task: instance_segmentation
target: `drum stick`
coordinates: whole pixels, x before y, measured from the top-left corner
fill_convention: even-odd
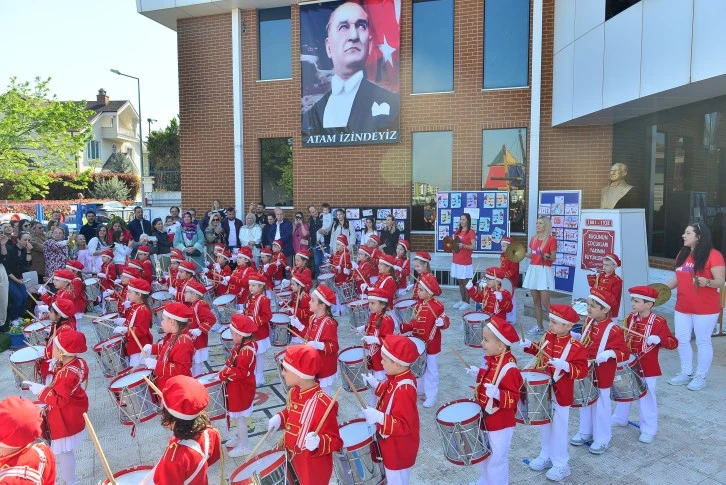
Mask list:
[[[255,446],[247,456],[244,461],[245,463],[249,461],[255,454],[257,451],[266,440],[269,436],[273,430],[271,427],[267,432]],[[246,426],[246,422],[242,424]]]
[[[362,407],[365,408],[366,406],[365,402],[363,401],[355,387],[347,375],[343,372],[342,375],[350,387],[355,396]],[[341,388],[340,387],[339,392]],[[336,395],[337,397],[337,392]],[[323,420],[325,419],[324,417]]]
[[[305,342],[306,343],[309,341],[303,337],[293,330],[291,328],[287,327],[287,330],[293,335],[299,338]]]
[[[525,333],[524,331],[522,322],[520,320],[519,324],[520,332],[521,332],[521,336],[522,340],[520,341],[524,342],[526,340]]]
[[[34,320],[36,319],[35,315],[31,313],[27,310],[24,311],[29,315],[30,315],[31,319]]]
[[[89,417],[84,411],[83,416],[97,452],[101,460],[103,466],[108,478],[110,485],[116,485],[116,482],[100,443]]]
[[[499,353],[499,358],[497,362],[497,367],[496,367],[492,383],[496,383],[501,369],[501,365],[503,361],[504,353],[503,351],[500,355]]]
[[[644,335],[638,332],[626,327],[622,327],[623,331],[626,332],[632,333],[640,337],[644,339],[648,338]]]
[[[102,320],[97,320],[96,323],[105,327],[110,328],[115,328],[115,326],[104,323]]]
[[[143,375],[143,378],[146,382],[159,397],[163,400],[163,394],[159,388],[147,377]]]
[[[34,382],[26,377],[22,371],[21,371],[14,366],[11,365],[10,367],[12,371],[16,373],[21,379],[23,381]]]
[[[325,421],[332,410],[343,388],[339,388],[333,396],[330,403],[329,403],[325,412],[314,433],[318,435]]]
[[[455,348],[451,348],[454,353],[461,361],[465,366],[467,368],[471,367],[469,363],[465,360]]]
[[[33,301],[38,305],[40,304],[37,299],[33,296],[27,288],[26,287],[26,292]]]

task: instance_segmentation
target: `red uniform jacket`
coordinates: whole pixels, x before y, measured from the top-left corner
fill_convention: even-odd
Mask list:
[[[332,271],[335,275],[335,280],[336,284],[343,283],[351,279],[352,268],[350,252],[346,246],[342,251],[339,251],[332,255],[331,254],[330,263],[332,267]],[[349,274],[345,274],[346,268],[349,272]]]
[[[101,290],[114,289],[114,282],[117,278],[117,273],[115,263],[114,265],[112,261],[102,264],[101,270],[98,272],[105,274],[105,277],[100,279]]]
[[[615,298],[617,303],[611,310],[610,315],[616,318],[619,314],[622,295],[622,289],[623,281],[616,273],[607,274],[603,272],[599,272],[596,279],[596,274],[588,274],[587,277],[588,283],[590,287],[610,292]],[[595,284],[597,278],[597,286]]]
[[[41,295],[41,299],[44,303],[50,307],[54,302],[63,299],[73,301],[75,306],[75,296],[73,291],[71,287],[71,289],[63,289],[59,290],[53,295],[49,292]]]
[[[306,291],[302,291],[299,293],[293,293],[290,305],[291,313],[294,312],[300,322],[305,328],[301,331],[296,332],[303,336],[313,312],[310,311],[310,296]],[[297,301],[299,297],[299,304]]]
[[[365,262],[358,263],[358,268],[352,271],[352,275],[353,279],[356,284],[357,288],[359,294],[363,294],[362,285],[371,286],[371,277],[374,273],[374,269],[371,263],[367,261],[363,261]]]
[[[401,269],[395,272],[398,280],[398,285],[399,289],[404,289],[407,287],[408,277],[411,273],[410,263],[409,259],[399,258],[397,256],[396,261],[398,265]]]
[[[225,284],[223,280],[224,277],[230,276],[230,284],[231,282],[232,268],[228,265],[222,266],[220,272],[213,271],[213,277],[215,289],[215,295],[220,296],[228,293],[228,284]]]
[[[397,289],[397,285],[392,275],[378,274],[378,279],[372,288],[378,289],[382,289],[387,292],[389,296],[388,303],[388,308],[391,309],[393,308],[393,300]]]
[[[84,313],[86,310],[86,300],[83,280],[77,276],[73,279],[72,283],[74,298],[74,307],[76,313]]]
[[[169,275],[167,280],[168,286],[169,287],[176,287],[177,282],[178,278],[178,269],[169,268]]]
[[[272,275],[273,282],[278,282],[282,280],[285,276],[285,269],[287,265],[287,261],[284,253],[280,252],[274,253],[273,251],[273,255],[271,263],[271,267],[273,267],[274,271]]]
[[[502,288],[499,290],[503,296],[500,302],[496,298],[496,290],[486,287],[479,289],[479,285],[475,285],[467,291],[471,298],[482,304],[482,312],[499,317],[506,320],[506,315],[513,309],[512,294],[507,290]]]
[[[380,383],[375,390],[375,394],[378,398],[376,409],[384,413],[384,419],[383,424],[376,424],[376,430],[383,460],[385,467],[391,470],[400,470],[414,466],[420,444],[420,422],[417,403],[416,377],[408,370],[400,374],[393,376],[387,376],[387,380]]]
[[[157,356],[157,363],[153,372],[157,387],[162,389],[169,378],[178,375],[192,376],[191,369],[194,352],[194,344],[190,334],[186,329],[177,336],[173,334],[165,334],[161,340],[157,343],[152,345],[151,354]]]
[[[183,279],[177,278],[175,287],[177,291],[175,298],[176,303],[177,302],[183,303],[188,306],[190,305],[184,299],[184,294],[187,284],[192,280],[188,279]]]
[[[416,300],[418,302],[422,301],[418,296],[418,290],[420,287],[420,280],[417,278],[414,285],[413,289],[413,293],[411,297],[411,298]],[[419,279],[423,273],[420,274],[419,275]]]
[[[444,312],[444,304],[436,299],[432,298],[425,301],[421,301],[417,303],[414,309],[414,319],[409,322],[401,324],[401,333],[411,332],[413,337],[419,338],[425,342],[428,355],[434,355],[440,353],[441,349],[441,330],[449,327],[450,323],[449,317]],[[436,321],[440,316],[444,321],[444,327],[436,327]]]
[[[267,289],[272,290],[274,287],[274,282],[273,280],[277,267],[274,263],[265,263],[267,264],[262,264],[260,273],[265,276]]]
[[[76,330],[76,322],[74,317],[71,317],[60,325],[52,324],[50,330],[50,336],[46,343],[44,351],[44,357],[40,363],[40,371],[43,382],[45,382],[45,378],[52,373],[50,370],[50,364],[49,362],[52,357],[53,341],[55,336],[56,336],[70,328]]]
[[[248,275],[255,271],[254,262],[249,266],[239,266],[232,272],[227,290],[229,294],[233,294],[237,296],[237,302],[240,304],[245,304],[249,297],[249,288]]]
[[[153,280],[154,274],[154,270],[152,262],[148,259],[146,259],[141,261],[142,271],[142,278],[151,284]]]
[[[270,330],[269,325],[272,315],[269,298],[265,295],[261,293],[254,295],[250,295],[247,305],[245,309],[245,314],[251,317],[257,325],[257,330],[252,334],[256,341],[259,341],[269,337]]]
[[[316,430],[332,399],[322,391],[318,384],[303,392],[298,385],[293,388],[289,392],[286,408],[279,413],[281,420],[281,427],[285,429],[284,439],[284,445],[289,454],[294,453],[292,464],[301,485],[315,485],[328,483],[332,475],[332,453],[341,449],[343,444],[339,434],[339,429],[337,421],[338,411],[338,402],[333,403],[332,408],[318,434],[320,441],[318,448],[313,451],[307,450],[304,446],[306,434]]]
[[[132,333],[135,335],[142,347],[153,342],[153,338],[151,334],[151,318],[152,316],[150,308],[146,305],[139,303],[131,305],[126,313],[126,319],[125,326],[129,329],[125,335],[125,346],[127,355],[133,355],[141,352],[142,350],[138,345],[131,334]]]
[[[555,399],[560,406],[571,406],[574,400],[574,381],[586,377],[588,373],[587,355],[582,343],[574,339],[569,335],[559,337],[548,331],[543,338],[543,342],[534,342],[523,351],[533,355],[538,355],[538,351],[544,342],[548,342],[543,351],[553,358],[562,358],[564,352],[567,347],[567,354],[564,358],[570,365],[569,372],[558,371],[551,365],[547,363],[549,359],[540,353],[542,365],[534,367],[536,369],[545,372],[554,378],[553,390]]]
[[[230,357],[226,360],[224,368],[220,371],[219,376],[220,380],[227,381],[227,408],[228,412],[241,412],[247,410],[252,406],[255,395],[256,384],[255,381],[255,371],[257,346],[254,341],[249,341],[240,347],[236,345],[232,350]]]
[[[588,360],[596,359],[604,333],[609,324],[613,324],[605,344],[602,350],[614,350],[617,359],[610,359],[603,363],[595,366],[595,374],[597,381],[597,387],[601,389],[606,389],[611,387],[615,376],[617,363],[625,361],[629,358],[630,352],[624,338],[622,328],[612,322],[612,319],[608,318],[598,322],[586,317],[583,327],[582,339],[581,340],[586,349]],[[596,365],[593,361],[592,365]]]
[[[379,261],[380,255],[381,257],[382,251],[378,248],[377,247],[373,249],[372,254],[370,258],[373,269],[372,276],[378,276],[379,274],[378,267]]]
[[[639,357],[641,366],[643,373],[643,377],[654,377],[662,375],[658,359],[658,355],[660,347],[670,350],[676,349],[678,345],[678,341],[672,334],[668,327],[665,319],[661,316],[653,313],[648,317],[642,318],[636,312],[632,312],[626,317],[625,326],[626,328],[625,333],[627,344],[631,353]],[[660,343],[656,345],[647,345],[645,342],[650,335],[657,335],[660,339]],[[632,330],[646,336],[646,340],[634,333],[629,332],[628,329]]]
[[[10,455],[0,457],[0,483],[4,485],[54,485],[56,478],[56,468],[55,457],[49,447],[43,443],[35,443],[27,446]]]
[[[491,413],[487,410],[490,399],[486,394],[486,383],[495,384],[495,375],[500,359],[499,355],[485,357],[486,362],[485,367],[480,368],[477,378],[477,384],[475,388],[475,398],[485,412],[484,424],[488,431],[496,431],[515,426],[515,416],[520,396],[520,390],[523,383],[523,379],[519,370],[516,366],[516,360],[510,351],[505,351],[501,356],[501,363],[498,378],[499,382],[497,386],[500,392],[499,399],[492,402]],[[514,366],[504,371],[505,364],[512,362]]]
[[[517,288],[519,284],[519,279],[520,275],[519,271],[520,263],[515,263],[508,259],[504,251],[500,255],[500,268],[504,270],[506,279],[507,278],[511,281],[513,290]]]
[[[215,324],[217,319],[206,301],[202,299],[199,299],[191,305],[193,315],[189,322],[188,329],[191,330],[197,328],[203,332],[197,337],[193,337],[195,350],[202,349],[208,347],[208,333],[213,325]]]
[[[321,366],[318,378],[324,378],[332,376],[337,372],[337,359],[339,348],[337,332],[338,322],[327,314],[320,317],[311,316],[304,336],[305,340],[322,342],[324,345],[324,350],[319,350],[321,357]]]
[[[211,426],[207,427],[196,440],[180,440],[176,437],[172,437],[161,459],[154,468],[153,483],[157,485],[178,485],[186,483],[190,485],[208,485],[207,469],[220,459],[220,436],[218,431]],[[199,464],[204,458],[205,463],[200,469]]]
[[[395,325],[393,319],[390,315],[377,313],[371,313],[365,329],[365,335],[377,337],[382,340],[386,336],[394,333]],[[368,352],[370,363],[370,368],[375,371],[380,371],[384,370],[382,365],[381,356],[381,344],[364,344],[364,347]],[[378,325],[379,318],[381,322],[379,327]]]
[[[75,357],[63,365],[58,364],[51,384],[42,391],[38,399],[46,405],[45,413],[50,433],[51,440],[56,440],[73,436],[81,432],[85,427],[85,422],[82,415],[89,410],[88,397],[84,389],[84,385],[88,378],[89,369],[87,363],[81,358]]]
[[[122,288],[118,295],[115,294],[109,297],[110,298],[118,301],[118,309],[119,317],[128,317],[128,310],[124,307],[123,302],[127,300],[128,286],[122,284]]]
[[[292,275],[300,277],[305,275],[312,281],[313,278],[311,269],[306,266],[304,266],[301,268],[295,267],[292,272]]]

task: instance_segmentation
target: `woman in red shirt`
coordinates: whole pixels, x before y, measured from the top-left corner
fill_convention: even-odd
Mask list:
[[[675,275],[667,284],[671,289],[678,288],[674,317],[675,333],[678,343],[678,351],[681,363],[681,371],[668,382],[672,385],[688,385],[689,390],[702,390],[706,385],[706,377],[713,358],[713,350],[711,337],[721,309],[721,302],[718,289],[724,285],[726,270],[723,255],[713,248],[710,229],[703,222],[696,222],[686,227],[683,235],[684,245],[676,257]],[[695,332],[697,352],[698,350],[696,374],[693,376],[693,353],[690,342],[692,332]]]
[[[466,285],[473,276],[472,259],[472,254],[476,247],[476,232],[471,229],[471,216],[467,213],[463,213],[459,220],[459,225],[453,237],[459,239],[459,251],[453,253],[451,269],[451,277],[456,279],[459,287],[461,297],[461,301],[453,305],[457,309],[464,311],[471,309],[470,301],[470,297],[467,292]]]
[[[524,288],[530,289],[532,296],[535,312],[536,324],[528,333],[532,335],[544,335],[543,320],[543,313],[549,313],[550,301],[550,291],[555,289],[553,269],[552,265],[556,258],[557,241],[551,234],[551,221],[549,217],[540,215],[536,222],[536,235],[532,237],[529,243],[529,250],[524,256],[531,259],[523,283]]]

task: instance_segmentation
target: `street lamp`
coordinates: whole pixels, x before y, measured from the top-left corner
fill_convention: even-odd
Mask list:
[[[147,118],[147,121],[149,125],[149,129],[148,132],[150,135],[151,129],[151,124],[157,122],[158,120],[150,118]]]
[[[140,89],[140,82],[139,78],[134,76],[123,73],[116,69],[111,69],[110,71],[115,74],[131,78],[137,80],[138,105],[139,124],[138,122],[139,129],[139,147],[140,161],[141,181],[141,185],[142,205],[145,201],[144,186],[143,182],[144,170],[143,141],[142,124]]]

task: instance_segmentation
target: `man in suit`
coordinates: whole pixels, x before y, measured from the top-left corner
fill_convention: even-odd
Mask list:
[[[372,44],[373,39],[370,35],[368,15],[362,7],[356,3],[348,2],[341,5],[333,11],[327,25],[326,50],[328,57],[332,60],[334,76],[331,80],[331,90],[315,103],[305,115],[303,130],[305,134],[324,134],[342,132],[370,132],[398,126],[399,108],[399,96],[367,80],[364,69]]]
[[[279,240],[283,243],[282,250],[283,253],[286,257],[288,266],[292,266],[294,253],[293,243],[292,242],[293,226],[291,222],[285,218],[284,211],[279,207],[274,208],[275,219],[275,223],[269,227],[269,240],[271,244],[275,240]]]
[[[239,234],[241,229],[244,224],[240,219],[236,218],[236,212],[234,207],[228,207],[226,213],[227,218],[221,222],[222,228],[224,232],[226,244],[228,249],[239,248]]]

